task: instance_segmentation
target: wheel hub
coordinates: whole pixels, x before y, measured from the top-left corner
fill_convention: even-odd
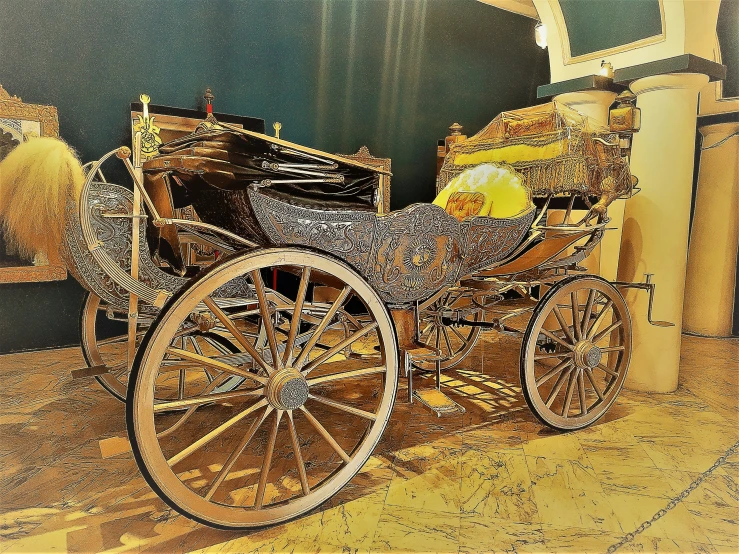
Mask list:
[[[266,396],[271,405],[280,410],[292,410],[300,408],[308,399],[308,386],[305,377],[297,370],[293,368],[284,368],[274,373],[268,382],[266,388]]]
[[[602,361],[602,352],[600,348],[588,340],[582,340],[577,343],[574,349],[576,366],[581,369],[592,368],[596,367]]]

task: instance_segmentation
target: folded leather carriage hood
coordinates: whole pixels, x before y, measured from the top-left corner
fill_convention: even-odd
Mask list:
[[[273,137],[210,120],[203,123],[192,133],[162,145],[157,156],[143,163],[145,187],[162,217],[172,217],[174,208],[192,205],[203,221],[227,229],[261,244],[264,237],[250,208],[246,192],[248,188],[268,188],[313,205],[329,204],[347,209],[374,210],[380,174],[388,172],[336,155],[319,151]],[[180,255],[176,229],[172,224],[157,228],[150,221],[147,227],[147,236],[152,253],[157,252],[178,273],[182,274],[186,269]],[[239,213],[223,213],[234,210]]]

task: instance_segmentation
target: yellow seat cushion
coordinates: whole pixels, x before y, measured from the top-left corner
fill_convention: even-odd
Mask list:
[[[509,168],[498,166],[494,164],[482,164],[459,173],[440,193],[433,203],[445,209],[446,212],[460,220],[476,215],[500,218],[505,218],[517,216],[530,208],[532,204],[530,193],[524,186],[520,175]]]

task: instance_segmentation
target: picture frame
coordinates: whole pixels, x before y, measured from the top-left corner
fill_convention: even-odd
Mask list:
[[[13,149],[30,136],[59,137],[58,111],[54,106],[24,103],[20,97],[12,96],[0,85],[0,161],[9,154]],[[66,265],[59,255],[49,256],[38,254],[32,259],[26,259],[17,254],[11,245],[6,241],[0,227],[0,283],[47,282],[67,279],[67,270]]]

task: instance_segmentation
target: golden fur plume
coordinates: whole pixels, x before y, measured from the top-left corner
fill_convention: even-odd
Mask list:
[[[63,140],[47,137],[32,138],[16,148],[0,163],[0,219],[6,239],[23,255],[30,257],[41,251],[51,258],[58,258],[65,231],[66,206],[68,199],[78,202],[85,178],[82,167],[74,151]]]

